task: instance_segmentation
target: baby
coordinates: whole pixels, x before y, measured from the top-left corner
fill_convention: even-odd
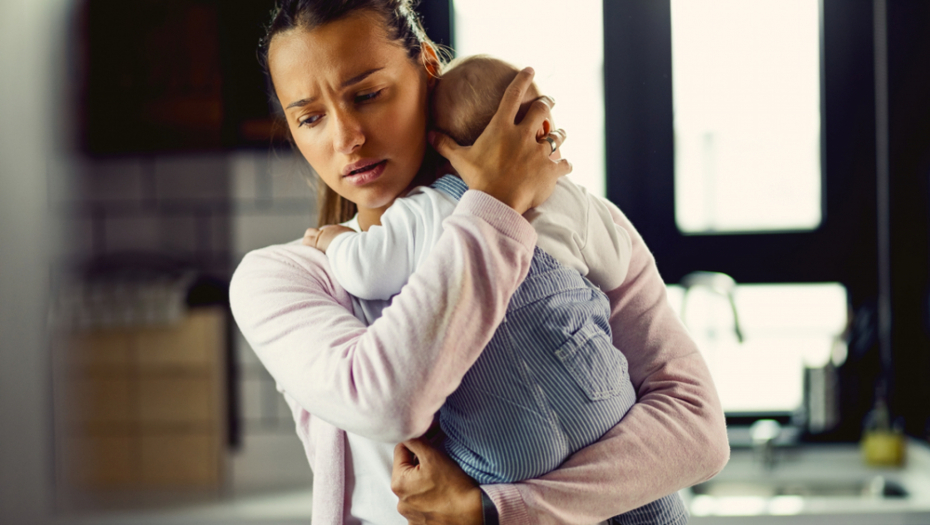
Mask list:
[[[506,483],[537,477],[557,467],[571,454],[593,442],[615,425],[635,402],[635,392],[628,375],[625,356],[612,345],[609,302],[601,290],[614,290],[624,282],[631,256],[630,234],[615,224],[605,204],[563,176],[548,201],[524,215],[538,232],[538,242],[528,275],[512,297],[506,317],[484,351],[439,412],[439,422],[446,436],[445,451],[478,483]],[[424,261],[442,233],[442,220],[451,215],[467,186],[455,174],[443,176],[429,187],[419,187],[396,200],[381,218],[381,224],[363,233],[334,225],[311,233],[305,242],[325,251],[335,278],[349,293],[366,300],[386,300],[398,292],[415,270]],[[450,62],[434,89],[431,108],[435,127],[451,136],[461,145],[472,145],[491,120],[506,89],[519,70],[504,61],[485,56],[474,56]],[[634,511],[641,523],[658,523],[663,516],[681,515],[679,498],[675,493]],[[534,84],[528,91],[517,121],[539,94]],[[536,137],[547,137],[551,123],[546,121]]]
[[[344,226],[325,226],[309,237],[307,243],[327,253],[338,281],[348,291],[360,299],[385,301],[398,292],[441,234],[441,220],[450,215],[458,201],[419,196],[425,192],[423,187],[415,189],[404,198],[412,199],[392,208],[405,208],[417,201],[429,201],[436,210],[427,223],[405,232],[403,236],[386,236],[391,231],[373,228],[365,234],[342,236],[357,232]],[[614,224],[608,209],[603,203],[563,176],[559,181],[551,197],[539,207],[527,211],[524,215],[538,233],[538,246],[564,264],[575,269],[603,290],[614,290],[625,280],[631,253],[631,241],[628,233]],[[496,112],[505,90],[518,71],[513,65],[482,54],[454,60],[447,66],[433,93],[431,109],[434,127],[450,136],[461,145],[472,145]],[[521,120],[530,103],[540,96],[535,82],[527,91],[517,119]],[[552,123],[547,121],[537,134],[538,140],[548,135]],[[337,245],[348,242],[356,251],[352,252],[345,246],[329,248],[338,239]],[[445,173],[455,173],[450,164],[445,163]],[[400,215],[402,210],[396,209],[390,215]]]

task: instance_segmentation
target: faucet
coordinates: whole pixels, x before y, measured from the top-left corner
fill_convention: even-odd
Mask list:
[[[782,429],[780,424],[776,421],[771,419],[761,419],[756,421],[750,426],[749,430],[753,448],[760,459],[765,469],[770,471],[774,468],[776,463],[775,448],[775,442],[781,434]]]
[[[735,302],[734,295],[736,284],[735,280],[727,274],[716,272],[696,271],[686,275],[681,279],[680,284],[685,290],[682,298],[681,319],[685,320],[685,310],[687,296],[691,289],[695,287],[703,287],[727,298],[733,314],[734,325],[734,329],[738,342],[744,342],[744,337],[740,325]]]

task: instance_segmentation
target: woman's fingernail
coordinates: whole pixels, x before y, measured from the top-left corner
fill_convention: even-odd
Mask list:
[[[532,75],[536,74],[535,73],[534,69],[531,67],[527,67],[523,70],[526,72]]]

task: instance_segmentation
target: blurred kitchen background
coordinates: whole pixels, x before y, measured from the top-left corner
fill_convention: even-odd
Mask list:
[[[570,133],[562,153],[574,163],[573,179],[618,204],[645,238],[669,287],[669,299],[697,340],[711,368],[728,416],[735,459],[721,477],[750,473],[729,485],[699,487],[688,493],[696,524],[759,515],[772,520],[819,513],[820,523],[930,523],[930,142],[930,3],[923,0],[550,0],[422,0],[420,9],[430,36],[460,54],[489,53],[536,69],[541,91],[556,97],[556,121]],[[305,162],[291,151],[254,54],[273,0],[5,0],[0,8],[0,523],[308,523],[312,477],[288,409],[229,315],[225,291],[240,257],[252,249],[295,239],[316,222],[315,197]],[[845,471],[843,483],[792,479],[774,489],[775,472],[788,472],[800,457],[819,469]]]

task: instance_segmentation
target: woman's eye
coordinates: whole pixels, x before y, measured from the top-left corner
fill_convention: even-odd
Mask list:
[[[384,89],[373,92],[359,95],[355,96],[356,103],[362,103],[370,101],[380,96]]]
[[[314,124],[321,118],[321,115],[312,115],[307,118],[299,121],[298,127],[302,127],[306,125],[312,126]]]

